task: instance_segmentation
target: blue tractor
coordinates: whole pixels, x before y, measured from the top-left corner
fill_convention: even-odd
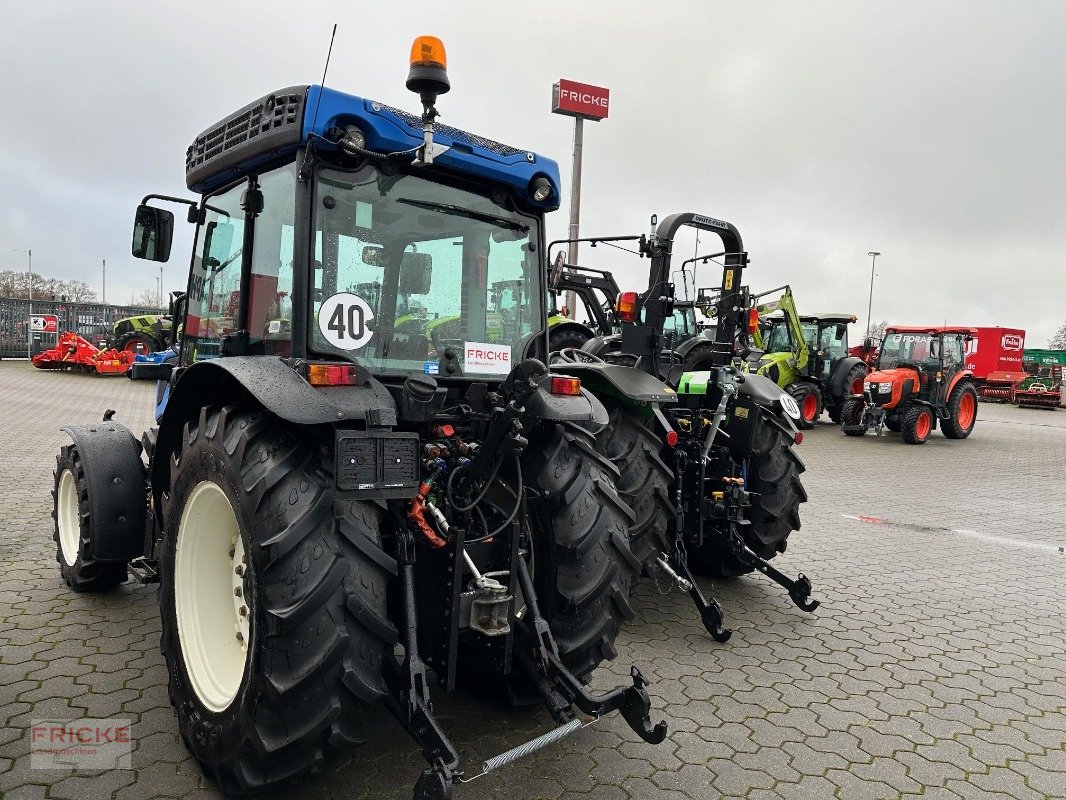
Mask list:
[[[182,737],[204,770],[226,794],[253,793],[342,762],[377,732],[368,723],[371,705],[384,703],[416,742],[428,763],[414,790],[418,798],[444,798],[468,778],[430,703],[430,682],[446,691],[462,682],[515,701],[542,700],[558,727],[482,765],[490,772],[617,709],[642,740],[662,742],[666,723],[651,725],[646,681],[635,667],[625,685],[598,695],[585,687],[596,666],[615,656],[614,639],[631,613],[629,594],[643,567],[628,539],[634,516],[615,486],[619,471],[597,449],[593,433],[608,422],[605,406],[574,377],[548,371],[544,215],[560,206],[560,178],[552,159],[436,123],[436,98],[449,89],[441,41],[421,36],[415,43],[407,86],[421,98],[420,115],[320,86],[295,86],[268,93],[196,136],[186,155],[186,181],[195,199],[149,194],[136,211],[132,255],[158,263],[170,256],[175,215],[159,203],[184,205],[195,233],[179,346],[173,359],[135,364],[135,376],[162,380],[157,426],[138,437],[114,419],[64,428],[73,440],[59,453],[55,482],[55,537],[61,576],[77,592],[104,589],[128,580],[157,581],[169,691]],[[672,399],[652,376],[620,365],[598,373],[632,402]],[[510,303],[493,303],[493,287],[505,283]]]

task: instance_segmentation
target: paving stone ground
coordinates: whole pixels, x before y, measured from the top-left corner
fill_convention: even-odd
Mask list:
[[[767,579],[747,577],[712,587],[736,633],[726,646],[707,638],[686,596],[644,584],[635,601],[640,615],[619,636],[619,656],[594,682],[602,688],[623,680],[634,662],[653,680],[654,718],[669,721],[670,737],[657,748],[638,741],[618,717],[607,718],[554,747],[458,790],[457,798],[612,800],[624,798],[1054,798],[1066,797],[1066,495],[1066,413],[984,404],[971,439],[955,443],[936,434],[922,447],[906,447],[896,436],[850,440],[827,423],[808,434],[801,450],[808,466],[803,526],[777,564],[784,572],[809,574],[823,605],[811,616],[797,610]],[[130,585],[102,595],[74,595],[61,584],[52,547],[49,489],[62,424],[96,420],[109,407],[135,431],[149,423],[152,386],[123,380],[38,372],[20,362],[0,362],[0,795],[2,800],[219,796],[182,746],[166,693],[166,671],[160,655],[155,587]],[[125,717],[133,720],[133,769],[98,772],[30,770],[28,727],[33,718]],[[422,761],[406,736],[384,711],[377,717],[377,738],[346,768],[273,795],[279,798],[408,798]],[[470,767],[547,729],[543,711],[499,708],[456,694],[436,698],[440,718]]]

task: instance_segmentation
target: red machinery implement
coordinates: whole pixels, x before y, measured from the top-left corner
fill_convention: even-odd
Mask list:
[[[32,365],[41,369],[65,370],[85,373],[109,375],[123,375],[133,362],[133,353],[111,349],[102,351],[83,337],[73,332],[65,332],[60,335],[57,346],[32,358]]]
[[[1012,400],[1019,407],[1049,408],[1054,409],[1060,405],[1062,400],[1062,377],[1063,367],[1055,365],[1049,368],[1045,367],[1041,370],[1042,374],[1030,376],[1014,388]]]

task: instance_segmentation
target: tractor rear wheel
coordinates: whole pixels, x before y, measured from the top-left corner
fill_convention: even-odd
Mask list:
[[[864,381],[868,371],[865,365],[857,364],[851,368],[845,378],[843,392],[840,396],[833,398],[827,405],[827,411],[832,422],[839,424],[842,420],[842,414],[845,403],[853,397],[862,395],[864,390]]]
[[[620,473],[608,459],[596,451],[596,440],[591,432],[570,423],[545,426],[532,441],[544,441],[543,446],[528,448],[523,458],[523,472],[529,485],[541,495],[532,504],[534,519],[533,580],[537,590],[540,609],[555,636],[564,663],[579,679],[586,680],[602,661],[613,659],[617,653],[614,643],[622,624],[634,616],[628,600],[633,585],[639,578],[641,562],[630,550],[628,531],[634,522],[633,512],[615,488]]]
[[[260,791],[309,772],[328,769],[345,759],[349,750],[370,736],[363,723],[367,707],[385,694],[382,661],[391,655],[397,636],[386,609],[386,584],[396,572],[395,562],[382,550],[379,509],[367,502],[335,498],[329,444],[262,411],[216,406],[202,409],[198,420],[186,424],[179,452],[172,459],[170,484],[163,496],[164,536],[160,565],[161,649],[169,670],[169,692],[183,740],[202,767],[226,795]]]
[[[841,410],[841,424],[845,427],[844,434],[850,436],[864,436],[868,431],[868,426],[864,424],[865,401],[859,397],[852,397],[845,400]],[[853,430],[847,430],[849,426]]]
[[[816,426],[823,409],[822,393],[820,387],[812,383],[803,382],[790,384],[786,390],[795,400],[800,410],[800,419],[796,421],[796,426],[801,429],[810,429]]]
[[[795,451],[793,439],[775,424],[762,423],[755,435],[755,451],[748,462],[748,489],[753,493],[747,517],[752,522],[747,528],[746,545],[763,559],[769,559],[786,550],[788,535],[801,527],[799,506],[808,499],[799,477],[806,467]],[[751,568],[735,557],[721,534],[711,531],[703,546],[689,550],[690,564],[696,572],[716,577],[732,577],[752,572]]]
[[[568,348],[579,349],[586,343],[592,339],[594,335],[591,331],[587,331],[571,325],[559,330],[553,331],[549,328],[549,352],[557,352]]]
[[[948,418],[942,421],[942,431],[945,437],[952,439],[964,439],[968,437],[975,426],[978,403],[977,391],[969,380],[960,380],[953,390],[948,402]]]
[[[904,411],[900,420],[900,430],[903,440],[909,444],[922,444],[926,442],[932,429],[933,421],[932,413],[928,406],[917,404],[913,404]]]
[[[63,579],[72,590],[82,592],[106,590],[127,581],[127,563],[123,561],[104,561],[93,558],[92,525],[87,483],[77,445],[63,446],[58,457],[53,494],[55,529],[54,537],[57,547],[57,559]]]
[[[670,487],[674,479],[673,469],[662,459],[663,442],[646,425],[641,416],[632,409],[604,397],[603,401],[609,412],[608,426],[596,436],[595,445],[598,452],[610,460],[619,473],[615,488],[636,515],[636,522],[629,530],[630,549],[647,570],[661,552],[670,552],[669,532],[674,513],[670,500]]]

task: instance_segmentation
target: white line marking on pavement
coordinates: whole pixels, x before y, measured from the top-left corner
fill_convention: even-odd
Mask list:
[[[939,532],[953,532],[976,538],[987,542],[1009,546],[1015,546],[1061,553],[1066,552],[1066,548],[1051,544],[991,535],[968,529],[958,529],[894,522],[874,516],[841,514],[841,517],[870,524],[882,524],[913,529],[922,531]]]

